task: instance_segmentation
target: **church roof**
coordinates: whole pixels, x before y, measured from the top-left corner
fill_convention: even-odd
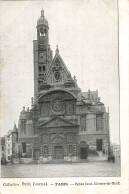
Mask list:
[[[73,126],[78,126],[78,124],[72,121],[70,121],[66,119],[56,116],[52,118],[47,121],[44,122],[37,127],[39,128],[45,126],[46,128],[47,124],[53,125],[51,126],[55,127],[54,126],[55,123],[52,121],[56,121],[56,127],[58,123],[58,125],[62,124],[60,125]]]
[[[58,53],[56,49],[56,53],[53,60],[47,75],[47,78],[51,72],[56,60],[58,59],[59,60],[61,65],[65,71],[66,74],[69,75],[70,75],[70,72],[64,62],[60,54],[59,53],[59,49],[58,48]],[[72,78],[71,79],[72,81]]]
[[[41,15],[37,22],[37,26],[40,25],[44,25],[48,26],[48,22],[45,17],[44,14],[44,10],[42,9],[41,11]]]
[[[88,90],[88,92],[81,92],[82,97],[84,101],[87,100],[85,101],[89,100],[89,93],[90,95],[90,100],[96,103],[97,103],[98,99],[98,91],[96,90],[97,91],[92,91]]]

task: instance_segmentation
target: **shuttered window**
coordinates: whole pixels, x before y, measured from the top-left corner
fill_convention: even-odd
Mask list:
[[[103,128],[103,124],[102,115],[96,115],[96,131],[102,130]]]

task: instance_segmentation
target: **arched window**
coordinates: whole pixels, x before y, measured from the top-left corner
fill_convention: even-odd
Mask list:
[[[47,34],[47,29],[45,27],[44,32],[45,37]]]

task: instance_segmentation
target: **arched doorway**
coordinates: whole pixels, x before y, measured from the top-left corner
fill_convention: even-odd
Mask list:
[[[79,147],[80,159],[87,159],[88,155],[89,146],[87,145],[85,141],[81,141],[79,145]]]
[[[58,136],[57,136],[53,139],[52,144],[53,142],[53,158],[57,160],[62,159],[64,159],[64,141],[62,137]]]
[[[97,151],[102,151],[103,142],[101,138],[99,139],[97,139],[96,142]]]

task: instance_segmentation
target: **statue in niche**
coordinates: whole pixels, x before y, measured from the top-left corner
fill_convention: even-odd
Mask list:
[[[74,106],[73,108],[73,103],[67,103],[67,109],[66,107],[67,110],[66,111],[68,115],[72,115],[73,114],[73,110]]]
[[[48,154],[48,146],[46,144],[44,147],[44,154]]]

